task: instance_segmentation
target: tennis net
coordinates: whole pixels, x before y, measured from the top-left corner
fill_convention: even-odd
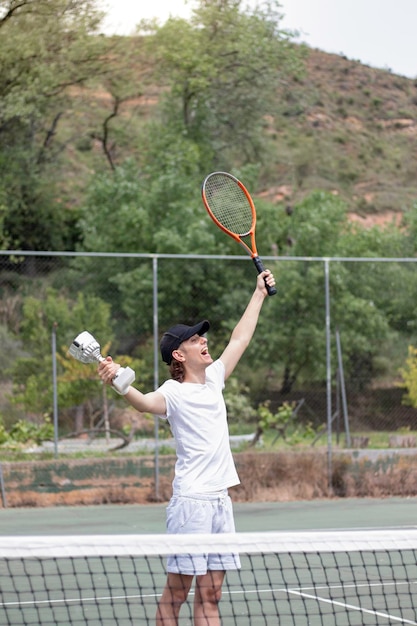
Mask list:
[[[0,622],[3,626],[36,625],[130,626],[155,623],[156,608],[166,580],[165,568],[167,555],[179,553],[185,555],[239,553],[241,565],[239,570],[227,572],[219,606],[222,626],[297,625],[354,625],[417,624],[417,528],[400,529],[336,531],[239,533],[231,535],[144,535],[0,537]],[[181,610],[179,624],[193,625],[193,587]]]

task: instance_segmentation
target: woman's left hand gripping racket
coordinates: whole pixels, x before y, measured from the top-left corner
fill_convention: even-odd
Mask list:
[[[217,226],[243,246],[251,257],[258,272],[262,273],[265,269],[257,251],[255,238],[256,216],[256,210],[250,194],[242,183],[234,176],[225,172],[213,172],[206,177],[202,186],[202,198],[205,206],[210,216]],[[265,285],[270,296],[277,293],[276,288]],[[244,241],[244,237],[250,238],[250,246]]]

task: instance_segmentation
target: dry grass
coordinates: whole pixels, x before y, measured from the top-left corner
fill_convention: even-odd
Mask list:
[[[238,468],[242,484],[234,490],[234,500],[239,501],[277,501],[308,500],[332,497],[388,497],[393,496],[408,497],[417,495],[417,455],[403,456],[396,455],[372,462],[367,459],[356,461],[346,455],[337,455],[332,460],[332,490],[328,486],[328,461],[326,452],[308,452],[295,452],[245,455],[238,458]]]
[[[239,501],[270,501],[307,500],[328,497],[326,456],[320,453],[309,452],[303,453],[284,452],[274,453],[258,453],[254,452],[237,455],[237,463],[238,471],[241,481],[241,485],[234,489],[234,500]]]
[[[232,489],[233,500],[241,502],[310,500],[337,497],[408,497],[417,495],[417,455],[392,456],[372,462],[367,459],[356,461],[347,455],[335,455],[332,461],[332,490],[328,483],[328,462],[326,450],[314,451],[267,453],[253,452],[236,454],[236,461],[242,484]],[[120,484],[120,476],[111,477],[107,472],[103,481],[98,473],[95,479],[96,485],[85,486],[75,484],[72,490],[49,492],[37,492],[32,486],[25,491],[14,489],[8,490],[8,507],[36,507],[73,505],[130,504],[144,504],[157,501],[164,502],[169,500],[171,493],[172,470],[160,476],[158,498],[156,498],[153,478],[149,477],[138,486]]]
[[[417,474],[416,470],[417,456],[394,456],[372,463],[366,460],[353,464],[349,458],[343,457],[337,458],[333,464],[333,486],[334,494],[341,497],[388,497],[393,496],[408,497],[417,495]]]

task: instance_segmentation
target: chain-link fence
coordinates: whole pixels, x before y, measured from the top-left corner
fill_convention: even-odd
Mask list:
[[[276,274],[278,294],[265,302],[254,338],[235,375],[243,382],[254,411],[252,418],[256,425],[256,406],[267,401],[273,409],[289,402],[299,422],[312,424],[316,434],[313,445],[327,445],[330,459],[332,447],[414,447],[417,428],[417,410],[407,401],[401,370],[407,367],[408,348],[417,344],[417,319],[414,300],[417,284],[417,259],[323,258],[265,257],[264,262]],[[255,285],[255,270],[248,257],[232,256],[84,253],[35,253],[20,251],[2,251],[0,255],[0,322],[5,357],[1,375],[0,416],[7,425],[23,417],[36,419],[36,409],[10,401],[19,386],[19,369],[12,365],[19,362],[23,381],[28,384],[28,358],[62,352],[78,331],[100,329],[112,336],[112,353],[125,355],[139,361],[138,385],[146,391],[156,387],[167,377],[166,367],[159,358],[159,338],[165,328],[177,322],[192,323],[207,318],[211,321],[210,346],[213,357],[220,354],[234,325],[242,313]],[[44,382],[46,389],[38,388],[38,394],[46,394],[50,414],[54,413],[57,438],[74,429],[75,409],[63,408],[51,392],[57,384]],[[102,305],[107,310],[108,322],[100,322],[98,313]],[[42,380],[54,377],[51,369]],[[100,335],[99,340],[105,344],[108,337]],[[242,431],[247,433],[247,425],[241,421]],[[239,423],[232,431],[238,435]],[[153,436],[159,437],[157,425]]]

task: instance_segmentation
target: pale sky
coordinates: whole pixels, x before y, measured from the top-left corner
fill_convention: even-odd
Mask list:
[[[415,78],[417,77],[417,0],[281,0],[282,12],[284,16],[282,27],[300,31],[301,35],[298,40],[325,51],[344,55],[349,58],[377,68],[390,69],[393,73]],[[162,22],[172,15],[186,18],[190,15],[192,3],[185,0],[151,0],[147,3],[140,0],[101,0],[107,15],[105,32],[131,33],[138,22],[143,18],[157,17]]]

